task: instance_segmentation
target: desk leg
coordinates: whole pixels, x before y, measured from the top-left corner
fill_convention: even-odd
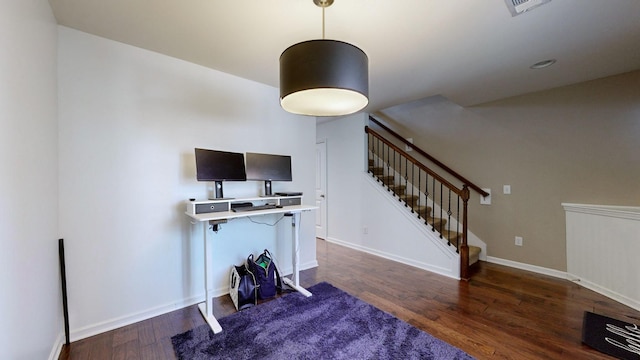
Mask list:
[[[214,333],[218,333],[222,331],[222,328],[213,314],[213,303],[212,299],[213,295],[213,285],[212,272],[213,268],[212,259],[213,256],[212,251],[213,246],[209,243],[214,239],[208,239],[207,233],[208,231],[208,222],[203,222],[204,244],[205,268],[204,266],[205,274],[205,294],[206,298],[204,303],[197,304],[201,313],[211,328]]]
[[[283,277],[283,281],[288,285],[293,288],[307,297],[313,296],[310,292],[300,286],[299,281],[299,235],[300,211],[292,214],[291,218],[292,224],[292,236],[293,242],[292,251],[293,269],[292,280]]]

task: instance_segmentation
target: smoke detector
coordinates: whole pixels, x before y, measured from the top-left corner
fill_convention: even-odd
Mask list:
[[[505,0],[505,2],[512,15],[512,16],[516,16],[533,9],[537,7],[546,3],[550,2],[552,0]]]

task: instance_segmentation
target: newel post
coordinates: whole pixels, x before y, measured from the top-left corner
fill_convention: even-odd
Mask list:
[[[463,201],[463,216],[462,233],[462,237],[460,245],[460,275],[461,279],[465,280],[469,280],[469,250],[467,242],[467,236],[468,232],[467,230],[468,222],[467,224],[468,214],[468,201],[470,197],[470,191],[467,185],[464,185],[461,193],[461,197]]]

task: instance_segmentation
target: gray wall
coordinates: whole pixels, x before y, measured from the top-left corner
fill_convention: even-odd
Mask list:
[[[564,202],[609,205],[640,205],[640,78],[640,71],[620,75],[466,108],[458,106],[441,97],[430,98],[384,110],[382,114],[397,120],[391,125],[404,136],[414,138],[414,143],[481,187],[492,189],[493,205],[480,206],[478,194],[473,194],[470,203],[469,229],[488,244],[488,256],[566,272],[565,215],[560,204]],[[524,247],[514,246],[514,236],[524,237]],[[512,195],[501,194],[504,184],[511,185]]]

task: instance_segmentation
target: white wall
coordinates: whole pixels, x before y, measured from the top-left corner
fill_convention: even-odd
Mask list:
[[[327,241],[333,242],[454,278],[459,278],[459,261],[454,249],[448,247],[429,230],[413,217],[403,204],[394,199],[366,173],[365,161],[366,141],[364,126],[368,124],[368,114],[357,114],[318,124],[317,139],[326,139],[327,147],[327,205],[328,209],[327,230]]]
[[[277,89],[152,52],[60,27],[59,32],[60,126],[60,233],[66,238],[72,339],[77,339],[204,300],[203,237],[202,225],[191,225],[184,213],[187,198],[206,199],[208,184],[195,181],[194,147],[240,152],[260,152],[292,155],[294,182],[274,182],[274,190],[303,191],[307,196],[304,203],[313,204],[315,140],[315,119],[287,114],[279,106]],[[286,218],[274,227],[253,223],[247,219],[230,221],[214,237],[214,285],[218,294],[227,292],[229,267],[242,262],[250,252],[256,253],[266,247],[274,251],[283,270],[291,269],[290,222]],[[316,266],[313,215],[303,214],[301,233],[301,263],[303,268]],[[256,182],[229,182],[224,184],[225,197],[259,196],[263,184]],[[273,225],[279,218],[274,216],[253,219]],[[276,235],[281,235],[285,240],[275,241]]]
[[[361,203],[361,187],[359,175],[365,171],[365,160],[364,129],[367,119],[366,114],[355,114],[319,124],[317,128],[317,139],[327,139],[327,192],[326,196],[327,202],[327,234],[328,238],[340,239],[357,242],[361,235],[360,227],[361,221],[360,207]]]
[[[63,327],[58,256],[57,132],[56,57],[57,35],[55,21],[48,3],[44,0],[15,1],[0,0],[0,105],[0,262],[0,307],[3,313],[0,335],[2,358],[18,360],[51,358],[60,344]]]

